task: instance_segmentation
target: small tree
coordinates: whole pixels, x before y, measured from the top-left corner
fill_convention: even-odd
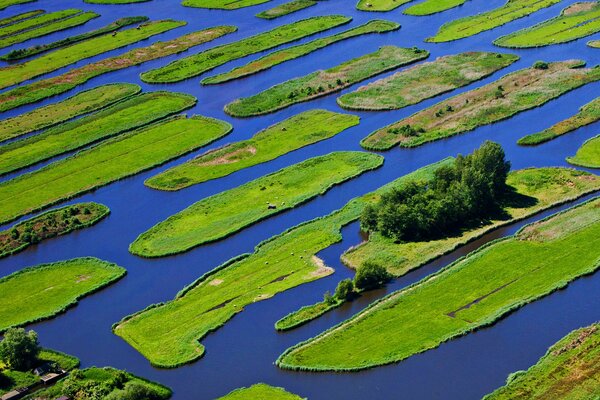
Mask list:
[[[533,66],[536,69],[544,70],[548,69],[549,66],[547,62],[541,61],[536,61]]]
[[[338,300],[343,301],[350,299],[354,294],[354,284],[351,279],[345,279],[339,282],[335,292],[335,296]]]
[[[14,370],[25,371],[31,369],[37,360],[40,349],[37,333],[33,331],[26,332],[23,328],[11,328],[6,331],[4,338],[0,343],[0,359]]]
[[[354,286],[360,290],[369,290],[381,286],[390,280],[391,276],[384,267],[375,263],[367,261],[361,265],[358,269],[354,279]]]
[[[336,300],[334,296],[333,297],[329,291],[326,291],[324,294],[323,301],[327,304],[331,305],[336,303]]]

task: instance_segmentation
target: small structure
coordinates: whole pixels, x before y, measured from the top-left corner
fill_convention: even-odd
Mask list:
[[[44,363],[33,370],[33,372],[36,376],[40,376],[40,377],[46,374],[52,370],[53,369],[51,365],[47,363]]]
[[[70,397],[66,396],[62,396],[57,399],[58,400],[71,400]]]
[[[58,371],[60,372],[51,372],[41,377],[41,382],[45,385],[49,385],[54,383],[60,379],[67,375],[67,371],[63,370]]]
[[[3,395],[2,394],[1,400],[17,400],[22,398],[29,392],[29,388],[27,387],[21,387],[23,388],[18,388],[11,391]]]

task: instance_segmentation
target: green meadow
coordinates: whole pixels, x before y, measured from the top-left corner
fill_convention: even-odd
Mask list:
[[[90,144],[151,123],[171,115],[176,114],[196,104],[196,98],[188,94],[165,92],[150,92],[131,97],[97,112],[56,126],[36,135],[10,143],[0,147],[0,175],[8,173],[34,164],[64,153],[81,148]]]
[[[303,147],[329,138],[359,123],[359,118],[351,115],[335,113],[325,110],[311,110],[296,115],[275,124],[259,132],[250,139],[229,144],[196,157],[186,162],[173,167],[152,177],[145,181],[146,185],[152,188],[162,190],[179,190],[189,186],[225,176],[242,169],[272,160],[280,156]]]
[[[302,400],[302,398],[294,394],[290,393],[279,387],[273,387],[263,383],[259,383],[246,388],[239,388],[216,400],[248,400],[252,399],[269,400]]]
[[[83,12],[81,9],[67,9],[48,13],[44,11],[35,15],[26,14],[28,18],[21,18],[21,20],[12,24],[6,24],[0,28],[0,38],[3,38],[36,28],[40,26],[58,21],[75,16]]]
[[[464,4],[467,0],[426,0],[409,7],[405,11],[404,9],[404,14],[416,16],[424,16],[433,14],[445,11],[459,6]]]
[[[4,26],[12,24],[16,22],[30,18],[44,13],[46,11],[42,10],[35,10],[31,11],[15,15],[5,18],[0,19],[0,27],[4,27]]]
[[[575,156],[571,157],[567,157],[567,161],[571,164],[584,167],[591,168],[600,168],[600,136],[597,136],[586,141],[577,151]]]
[[[318,1],[312,0],[294,0],[261,12],[255,15],[258,17],[265,19],[273,19],[277,18],[281,16],[287,15],[300,10],[316,5]]]
[[[404,119],[375,131],[360,142],[364,148],[375,150],[387,150],[397,145],[401,147],[414,147],[429,142],[471,131],[479,127],[509,118],[521,112],[540,106],[570,91],[589,83],[600,80],[600,67],[583,68],[584,63],[579,60],[569,60],[561,62],[544,63],[510,73],[494,82],[450,98],[418,112]]]
[[[339,15],[313,17],[277,27],[271,30],[234,42],[212,48],[203,52],[176,60],[165,66],[145,72],[140,75],[143,82],[150,83],[169,83],[176,82],[191,78],[213,69],[230,61],[244,57],[282,45],[350,22],[351,18]]]
[[[374,52],[344,62],[335,67],[325,70],[320,70],[302,77],[292,79],[274,86],[255,95],[235,100],[225,106],[224,110],[227,114],[237,117],[247,117],[270,113],[300,102],[307,101],[339,91],[351,85],[384,72],[427,58],[429,54],[427,51],[415,48],[401,48],[393,46],[385,46]]]
[[[20,326],[52,317],[75,305],[80,298],[95,292],[121,278],[125,275],[126,270],[114,264],[94,258],[79,258],[26,268],[7,276],[0,278],[0,333],[11,327]]]
[[[315,157],[256,179],[240,186],[206,198],[197,202],[141,234],[130,246],[130,252],[145,257],[159,257],[183,252],[200,245],[222,239],[257,222],[297,206],[325,193],[334,186],[349,180],[367,171],[380,167],[383,163],[383,157],[371,153],[355,152],[336,152],[323,156]]]
[[[320,371],[358,370],[396,362],[436,347],[447,341],[493,323],[514,310],[564,287],[573,280],[592,273],[599,267],[596,249],[600,246],[600,200],[597,198],[584,204],[525,227],[516,234],[487,244],[438,272],[408,287],[388,295],[342,323],[285,351],[276,362],[281,368]]]
[[[72,156],[55,162],[29,173],[24,174],[0,184],[0,223],[5,223],[32,212],[146,170],[197,149],[222,137],[231,131],[231,125],[215,119],[199,116],[195,116],[189,119],[184,116],[179,116],[106,140],[95,146],[79,152]]]
[[[374,12],[390,11],[407,3],[411,2],[413,0],[358,0],[356,7],[358,10],[365,11],[376,11]]]
[[[217,9],[232,10],[247,7],[262,4],[271,0],[183,0],[181,4],[188,7],[202,8],[213,9]]]
[[[8,7],[15,5],[27,3],[32,2],[37,0],[0,0],[0,10],[2,10]]]

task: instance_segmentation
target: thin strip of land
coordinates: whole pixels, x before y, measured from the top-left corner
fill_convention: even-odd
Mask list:
[[[198,8],[214,9],[233,10],[246,7],[258,5],[269,1],[271,0],[183,0],[181,4],[184,6]]]
[[[49,13],[43,12],[38,15],[31,18],[27,18],[17,23],[10,24],[1,28],[0,31],[0,39],[45,25],[46,24],[54,22],[77,15],[83,12],[81,9],[66,9]]]
[[[5,223],[32,212],[92,190],[151,168],[204,146],[231,132],[232,126],[220,120],[199,116],[195,116],[189,119],[184,116],[179,116],[107,140],[65,159],[57,161],[44,167],[0,184],[0,223]]]
[[[355,116],[336,113],[325,110],[311,110],[299,114],[277,123],[259,132],[250,139],[233,143],[206,153],[158,174],[145,181],[146,185],[152,188],[162,190],[178,190],[210,180],[226,176],[242,169],[272,160],[287,153],[331,137],[359,123],[359,118]]]
[[[600,48],[600,40],[595,40],[587,43],[587,45],[593,48]]]
[[[114,5],[123,4],[129,4],[147,2],[152,0],[84,0],[85,3],[94,4],[110,4]]]
[[[583,2],[575,3],[562,10],[559,16],[548,20],[538,24],[501,37],[495,40],[494,44],[501,47],[514,48],[528,48],[539,47],[569,42],[591,35],[600,31],[600,3],[595,2]]]
[[[521,112],[540,106],[570,91],[589,83],[600,80],[600,68],[583,68],[584,63],[579,60],[566,60],[568,61],[547,63],[538,62],[532,67],[513,72],[490,84],[458,95],[416,113],[409,117],[375,131],[360,142],[362,147],[374,150],[387,150],[397,145],[401,147],[412,147],[471,131],[479,127],[509,118]]]
[[[294,394],[290,393],[279,387],[275,387],[262,383],[258,383],[246,388],[239,388],[216,400],[245,400],[250,399],[273,400],[303,400],[302,398]]]
[[[325,193],[334,186],[349,180],[367,171],[380,167],[383,163],[383,157],[371,153],[355,152],[336,152],[323,156],[315,157],[254,180],[240,186],[200,200],[184,210],[172,216],[143,233],[129,246],[130,253],[145,257],[160,257],[184,252],[203,244],[225,238],[257,222],[297,206]]]
[[[580,108],[577,114],[556,124],[549,128],[539,132],[522,137],[518,141],[518,145],[537,145],[551,140],[587,125],[594,123],[600,119],[600,97],[599,97]]]
[[[98,76],[144,63],[145,62],[180,53],[190,48],[213,40],[237,30],[235,26],[218,26],[191,33],[169,41],[155,43],[147,47],[134,49],[123,54],[79,67],[59,76],[41,80],[0,93],[0,112],[4,112],[26,104],[34,103],[42,100],[68,91]]]
[[[286,315],[275,323],[275,329],[278,331],[285,331],[293,329],[305,324],[342,305],[344,301],[337,299],[333,299],[329,302],[324,300],[314,304],[301,307],[301,308]]]
[[[354,110],[388,110],[401,108],[418,103],[422,101],[467,85],[490,75],[516,62],[520,57],[510,54],[483,52],[469,52],[459,54],[440,57],[431,62],[423,63],[358,88],[357,90],[339,97],[336,102],[343,108]]]
[[[379,12],[386,11],[390,11],[394,9],[412,1],[413,0],[359,0],[356,6],[357,9],[363,11],[374,11]]]
[[[85,146],[149,124],[164,118],[181,112],[195,105],[196,98],[187,94],[158,91],[137,95],[124,100],[97,112],[69,122],[63,123],[42,133],[4,145],[0,147],[0,175],[20,169]]]
[[[316,5],[318,1],[312,0],[293,0],[291,1],[261,12],[255,15],[257,17],[270,20],[299,11],[306,8]]]
[[[11,327],[15,327],[50,318],[65,311],[83,297],[97,291],[123,277],[127,273],[125,269],[114,264],[94,258],[79,258],[26,268],[0,279],[0,333]]]
[[[0,19],[0,27],[4,27],[4,26],[13,24],[13,23],[33,17],[37,16],[46,12],[43,10],[34,10],[32,11],[31,11],[15,15],[6,18]]]
[[[297,103],[307,101],[339,91],[351,85],[379,74],[424,59],[430,55],[427,51],[415,48],[401,48],[393,46],[385,46],[374,52],[345,62],[335,67],[325,70],[319,70],[305,76],[289,80],[249,97],[238,99],[226,105],[224,109],[227,114],[237,117],[248,117],[270,113],[290,106]]]
[[[475,35],[482,32],[493,29],[518,19],[529,15],[544,8],[550,7],[562,0],[508,0],[506,4],[498,8],[475,15],[462,18],[446,23],[440,28],[436,35],[427,39],[428,42],[445,42],[457,40]]]
[[[600,244],[600,199],[596,199],[525,227],[516,234],[486,245],[442,270],[406,288],[386,296],[351,318],[315,337],[286,350],[276,362],[281,368],[320,371],[337,371],[358,370],[401,361],[411,356],[436,347],[442,343],[492,323],[514,310],[564,287],[573,280],[594,272],[600,265],[596,250]]]
[[[571,157],[567,157],[567,161],[571,164],[583,167],[590,168],[600,168],[600,136],[597,136],[586,141],[577,151],[575,156]]]
[[[165,66],[145,72],[140,75],[142,81],[149,83],[173,83],[197,76],[235,59],[241,58],[285,44],[350,22],[351,18],[339,15],[313,17],[277,27],[273,29],[235,42],[215,47],[197,54],[176,60]]]
[[[407,8],[403,13],[407,15],[419,16],[423,16],[430,15],[441,12],[463,5],[467,0],[426,0],[420,3],[419,3]]]
[[[254,74],[273,67],[287,61],[293,60],[335,43],[341,41],[357,36],[374,33],[383,33],[393,31],[399,29],[400,25],[394,22],[382,20],[372,20],[365,24],[327,37],[316,39],[307,43],[278,50],[250,62],[246,65],[234,68],[227,72],[205,78],[201,82],[203,85],[216,84],[225,82]]]
[[[0,10],[3,10],[8,7],[15,5],[33,2],[33,1],[37,1],[35,0],[0,0]]]

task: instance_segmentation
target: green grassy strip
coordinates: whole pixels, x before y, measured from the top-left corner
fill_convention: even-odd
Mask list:
[[[317,196],[325,193],[334,186],[349,180],[367,171],[380,167],[383,163],[383,157],[371,153],[355,152],[335,152],[324,156],[315,157],[256,179],[240,186],[209,197],[199,201],[141,234],[129,247],[131,253],[145,257],[160,257],[184,252],[206,243],[219,240],[231,235],[255,223],[307,202]]]
[[[274,323],[276,331],[285,331],[290,330],[305,324],[344,304],[344,300],[334,299],[333,302],[321,301],[311,305],[304,306],[299,309],[288,314]]]
[[[43,10],[35,10],[33,11],[27,12],[19,14],[9,17],[1,19],[0,20],[0,27],[4,27],[4,26],[13,24],[13,23],[33,17],[45,13],[45,11]]]
[[[123,27],[148,21],[148,17],[124,17],[126,18],[121,18],[112,23],[98,29],[78,35],[68,37],[48,44],[38,45],[26,48],[18,49],[12,51],[0,57],[1,60],[9,61],[23,59],[54,49],[66,46],[105,34],[117,31]]]
[[[53,126],[64,122],[81,115],[99,110],[139,93],[142,89],[138,85],[126,83],[116,83],[101,86],[81,92],[63,101],[45,106],[17,116],[0,121],[0,142]]]
[[[439,30],[436,35],[427,39],[426,41],[435,43],[452,41],[472,36],[477,34],[503,25],[526,16],[560,2],[562,0],[508,0],[506,4],[498,8],[472,16],[461,18],[444,24]]]
[[[484,397],[484,400],[502,400],[506,399],[517,400],[536,400],[547,399],[580,400],[597,398],[600,393],[600,329],[600,325],[596,323],[587,327],[578,329],[570,333],[552,346],[542,358],[532,367],[525,371],[518,371],[510,375],[507,379],[506,385]]]
[[[221,83],[260,72],[287,61],[293,60],[340,41],[365,34],[376,33],[383,33],[393,31],[399,29],[400,25],[394,22],[382,20],[372,20],[365,24],[327,37],[316,39],[307,43],[282,49],[274,52],[250,62],[243,66],[237,67],[227,72],[205,78],[200,82],[205,85]]]
[[[263,383],[258,383],[246,388],[239,388],[216,400],[246,400],[250,399],[271,400],[303,400],[302,398],[294,394],[290,393],[279,387],[273,387]]]
[[[271,0],[183,0],[182,3],[183,6],[198,8],[214,9],[233,10],[246,7],[262,4]]]
[[[0,223],[11,221],[21,216],[127,177],[156,166],[197,149],[231,132],[231,125],[219,120],[198,116],[187,119],[181,116],[112,138],[72,156],[0,184]]]
[[[590,168],[600,168],[600,136],[597,136],[586,141],[577,151],[575,156],[571,157],[567,157],[567,162],[574,165]]]
[[[150,0],[84,0],[85,3],[92,4],[110,4],[114,5],[121,4],[129,4],[147,2],[152,1]]]
[[[562,10],[559,16],[548,20],[538,24],[501,37],[495,40],[494,44],[501,47],[514,48],[526,48],[539,47],[569,42],[591,35],[600,31],[600,3],[595,2],[583,2],[575,3]]]
[[[374,303],[351,318],[315,337],[286,350],[277,360],[278,366],[288,369],[322,371],[343,371],[364,369],[396,362],[436,347],[444,342],[491,324],[512,311],[564,287],[573,280],[594,272],[600,265],[596,249],[600,246],[600,199],[596,199],[525,227],[516,234],[490,243],[451,264],[444,269],[406,288],[393,293]]]
[[[4,145],[0,147],[0,175],[8,173],[40,162],[61,154],[81,148],[91,144],[136,128],[144,126],[189,108],[196,104],[196,98],[187,94],[158,91],[142,94],[131,97],[100,111],[49,129],[42,133]]]
[[[540,106],[570,91],[592,82],[600,80],[600,67],[588,68],[581,68],[584,63],[579,60],[569,60],[565,61],[549,63],[546,69],[532,67],[513,72],[490,84],[458,95],[416,113],[404,119],[375,131],[361,141],[361,146],[368,149],[379,150],[387,150],[397,145],[401,147],[415,147],[423,144],[471,131],[479,127],[509,118],[521,112]]]
[[[137,27],[121,31],[116,34],[106,34],[77,43],[41,56],[26,62],[5,67],[0,69],[0,89],[5,88],[56,70],[84,59],[123,47],[153,36],[186,25],[185,21],[161,20],[142,24]]]
[[[20,22],[2,27],[0,30],[0,39],[32,29],[40,27],[46,24],[62,20],[82,13],[83,11],[79,9],[67,9],[49,13],[44,12],[33,18],[28,18]]]
[[[291,117],[259,132],[250,139],[229,144],[220,148],[206,153],[158,174],[145,181],[146,185],[152,188],[162,190],[179,190],[189,186],[225,176],[242,169],[272,160],[289,152],[334,136],[343,131],[359,123],[359,118],[355,116],[330,112],[325,110],[310,110]]]
[[[510,54],[479,52],[467,52],[461,54],[439,57],[434,61],[417,65],[409,69],[398,72],[390,76],[361,87],[354,91],[339,97],[336,102],[343,108],[354,110],[388,110],[401,108],[418,103],[422,101],[467,85],[490,75],[499,70],[508,66],[517,61],[520,57]]]
[[[99,14],[92,12],[82,12],[71,17],[63,18],[53,22],[41,25],[37,27],[12,34],[9,36],[2,36],[0,39],[0,48],[4,48],[19,43],[35,38],[43,36],[84,24],[89,21],[100,16]],[[18,25],[18,24],[8,26],[10,27]],[[23,21],[28,23],[29,20]]]
[[[412,1],[413,0],[359,0],[356,6],[357,9],[363,11],[374,11],[378,12],[383,11],[390,11],[394,9]]]
[[[313,17],[277,27],[271,30],[231,43],[215,47],[197,54],[176,60],[165,66],[145,72],[140,75],[143,82],[151,83],[171,83],[194,77],[213,69],[228,62],[279,46],[350,22],[351,18],[339,15]]]
[[[429,54],[427,51],[415,48],[410,49],[391,46],[385,46],[374,52],[350,60],[330,69],[316,71],[310,74],[281,83],[252,96],[235,100],[224,107],[225,113],[237,117],[247,117],[271,113],[297,103],[307,101],[339,91],[351,85],[389,70],[427,58]]]
[[[2,10],[8,7],[15,5],[33,2],[38,0],[0,0],[0,10]]]
[[[467,0],[426,0],[422,2],[412,6],[406,9],[403,13],[407,15],[418,16],[425,16],[430,15],[441,12],[463,5]]]
[[[261,12],[255,15],[256,17],[270,20],[299,11],[306,8],[316,5],[318,1],[312,0],[293,0],[291,1]]]
[[[569,118],[558,123],[549,128],[537,133],[531,134],[523,137],[518,140],[518,145],[537,145],[551,140],[587,125],[594,123],[600,119],[600,97],[583,106],[579,109],[578,113]]]
[[[53,317],[58,314],[64,312],[81,298],[99,290],[121,278],[126,274],[126,269],[113,264],[94,258],[79,258],[26,268],[0,279],[0,333],[11,327],[20,326]]]
[[[238,28],[231,26],[218,26],[187,34],[175,39],[163,42],[157,42],[147,47],[137,48],[120,55],[85,65],[67,72],[59,76],[41,80],[0,93],[0,113],[23,105],[33,103],[68,91],[98,76],[144,63],[145,62],[180,53],[190,48],[210,41],[234,31]]]
[[[278,293],[331,274],[333,270],[325,265],[315,254],[342,240],[341,230],[343,226],[358,219],[367,201],[374,201],[379,198],[378,193],[372,193],[351,201],[343,208],[328,215],[299,225],[258,245],[253,254],[244,254],[227,262],[204,275],[181,291],[174,300],[165,303],[152,305],[141,311],[125,318],[113,327],[114,332],[125,340],[149,360],[153,366],[173,368],[193,361],[203,356],[204,348],[198,341],[220,327],[249,304],[269,298]],[[419,170],[386,186],[382,190],[401,184],[404,180],[431,177],[434,170],[450,160],[445,161]]]
[[[587,45],[593,48],[600,48],[600,40],[594,40],[596,41],[591,41],[587,43]]]
[[[96,203],[78,203],[61,208],[51,210],[33,218],[23,221],[4,231],[0,231],[0,258],[8,256],[19,252],[25,249],[31,245],[47,239],[67,234],[73,231],[88,227],[94,225],[107,216],[110,211],[106,206]]]

